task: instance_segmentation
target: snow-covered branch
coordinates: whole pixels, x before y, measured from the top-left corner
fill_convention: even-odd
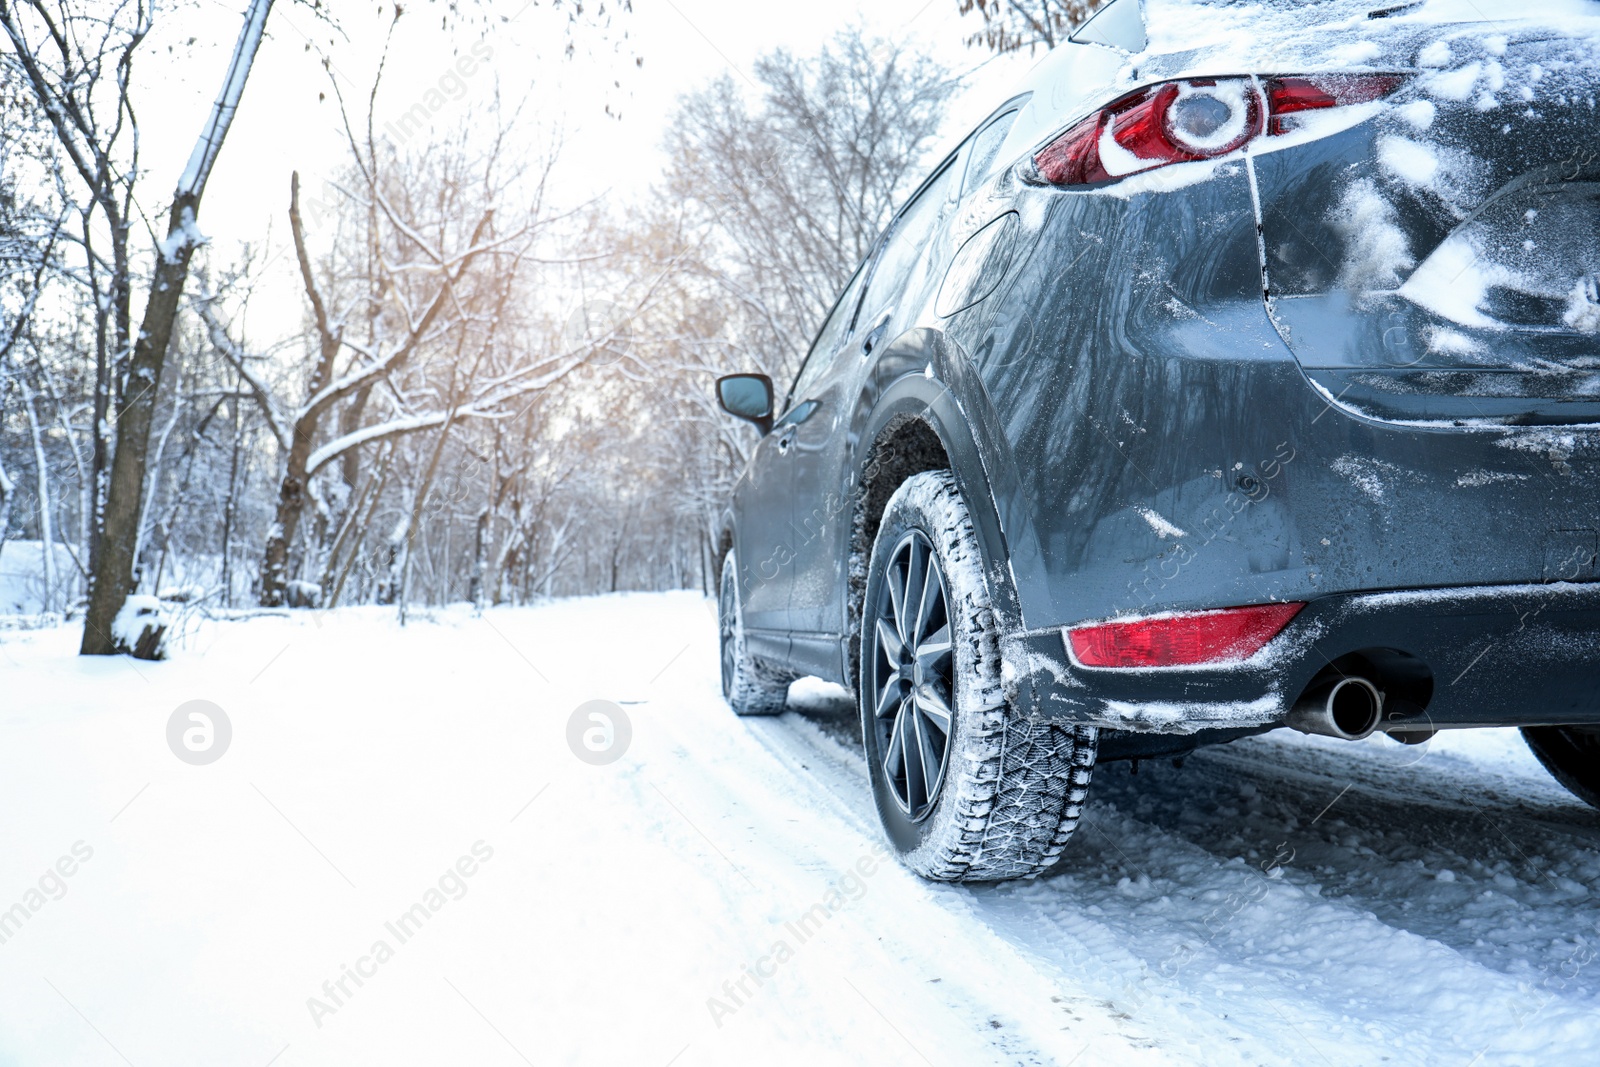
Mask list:
[[[264,32],[274,0],[251,0],[222,86],[193,149],[187,165],[177,184],[175,198],[200,198],[235,114]]]

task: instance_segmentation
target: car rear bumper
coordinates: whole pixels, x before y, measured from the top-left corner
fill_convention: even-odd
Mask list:
[[[1034,715],[1138,733],[1191,734],[1211,730],[1243,730],[1281,724],[1291,706],[1318,677],[1337,671],[1369,673],[1386,694],[1384,729],[1415,731],[1457,727],[1600,723],[1600,582],[1550,583],[1334,594],[1311,600],[1284,631],[1251,660],[1228,667],[1137,669],[1083,667],[1070,660],[1060,628],[1017,634],[1003,643],[1008,682],[1018,706]]]

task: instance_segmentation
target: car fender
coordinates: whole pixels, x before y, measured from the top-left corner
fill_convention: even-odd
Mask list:
[[[1018,478],[1008,445],[995,432],[1001,423],[966,352],[940,331],[918,327],[899,336],[892,344],[881,347],[864,382],[851,429],[853,455],[848,492],[862,486],[877,443],[891,424],[906,416],[922,419],[934,432],[945,450],[971,516],[983,556],[992,604],[1003,632],[1023,627],[1013,561],[1038,557],[1037,543],[1026,514],[1016,506]]]

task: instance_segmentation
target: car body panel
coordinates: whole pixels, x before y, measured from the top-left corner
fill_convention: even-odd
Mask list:
[[[786,537],[793,476],[792,466],[779,448],[781,432],[766,435],[755,445],[745,471],[734,489],[733,510],[741,516],[738,561],[740,566],[743,619],[747,630],[786,632],[789,627],[789,590],[771,550]]]

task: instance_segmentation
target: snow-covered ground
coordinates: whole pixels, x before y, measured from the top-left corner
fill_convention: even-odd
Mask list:
[[[1418,752],[1380,739],[1354,745],[1276,734],[1169,763],[1102,767],[1085,822],[1058,873],[1033,883],[977,888],[927,885],[884,859],[846,704],[815,684],[793,694],[801,710],[774,720],[738,721],[717,694],[713,606],[695,595],[610,596],[473,616],[463,608],[396,625],[390,612],[361,608],[200,626],[168,663],[77,659],[75,628],[0,633],[0,1064],[171,1065],[892,1063],[1535,1064],[1593,1062],[1600,1045],[1600,935],[1591,888],[1600,876],[1600,819],[1549,781],[1512,732],[1457,734]],[[167,742],[175,710],[205,700],[225,712],[232,736],[222,757],[202,766],[179,759]],[[591,699],[617,702],[632,732],[612,723],[613,763],[594,764],[605,724],[572,715]]]

